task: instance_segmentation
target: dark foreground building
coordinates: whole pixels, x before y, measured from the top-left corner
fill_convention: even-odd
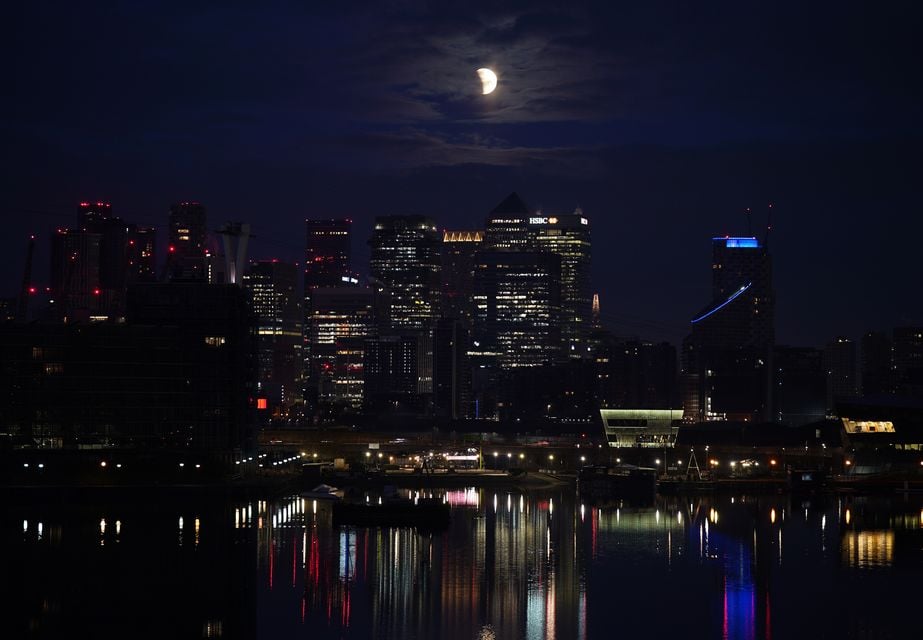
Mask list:
[[[254,336],[244,289],[233,286],[177,283],[141,285],[129,289],[127,323],[11,324],[0,325],[0,422],[6,435],[4,446],[79,449],[108,447],[197,451],[226,461],[253,446],[251,429],[256,368]]]

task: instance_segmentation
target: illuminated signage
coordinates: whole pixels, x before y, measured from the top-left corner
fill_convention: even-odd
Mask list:
[[[529,224],[557,224],[559,218],[553,217],[529,217]]]

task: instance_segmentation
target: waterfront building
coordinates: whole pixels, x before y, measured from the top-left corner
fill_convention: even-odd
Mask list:
[[[684,408],[687,419],[694,420],[720,419],[769,420],[771,415],[772,351],[774,343],[774,294],[772,286],[771,259],[767,245],[753,237],[727,237],[713,237],[712,280],[712,301],[691,319],[691,333],[685,340],[683,346]]]
[[[634,447],[657,448],[668,448],[674,445],[679,428],[683,420],[683,409],[601,408],[600,413],[608,446],[612,448]]]

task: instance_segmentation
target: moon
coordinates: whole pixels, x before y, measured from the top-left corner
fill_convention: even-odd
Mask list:
[[[482,85],[482,94],[485,95],[492,93],[496,89],[498,82],[497,75],[491,70],[487,68],[480,68],[476,70]]]

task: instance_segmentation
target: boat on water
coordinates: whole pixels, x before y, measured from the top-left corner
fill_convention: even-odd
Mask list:
[[[344,490],[325,484],[319,484],[309,491],[306,491],[301,494],[303,498],[323,500],[331,500],[336,501],[341,500],[344,496]]]
[[[614,499],[622,499],[640,503],[653,502],[656,496],[657,484],[657,469],[624,464],[614,466],[598,465],[584,467],[579,470],[577,477],[577,487],[579,495],[585,499],[604,501]]]
[[[423,529],[446,529],[450,521],[450,506],[438,499],[421,499],[415,501],[403,499],[383,501],[381,504],[338,502],[333,505],[333,525],[376,526],[412,526]]]

